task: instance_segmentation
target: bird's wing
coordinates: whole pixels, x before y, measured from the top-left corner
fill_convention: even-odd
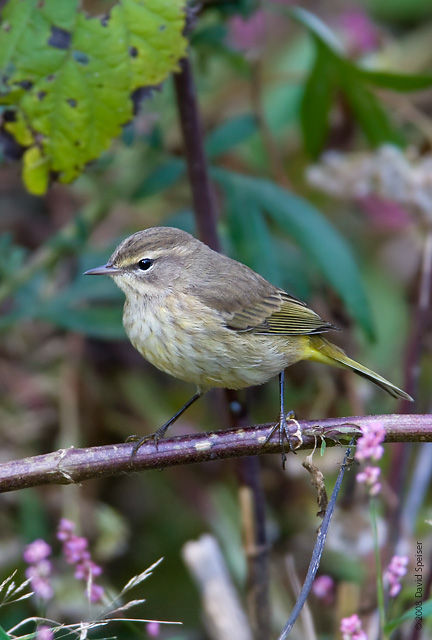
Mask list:
[[[200,281],[200,286],[189,285],[188,294],[197,298],[200,303],[217,312],[227,328],[235,331],[285,335],[302,335],[326,332],[337,328],[323,320],[303,302],[291,296],[281,289],[277,288],[245,265],[235,262],[224,256],[218,255],[217,264],[214,260],[213,252],[209,252],[195,279]]]
[[[304,303],[281,290],[276,290],[273,295],[260,299],[258,303],[248,306],[234,314],[226,323],[229,328],[239,331],[250,331],[255,333],[287,335],[303,335],[321,333],[338,328],[323,320]]]

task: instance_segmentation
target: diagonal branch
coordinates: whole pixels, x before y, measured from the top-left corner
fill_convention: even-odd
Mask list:
[[[135,444],[131,443],[76,449],[72,447],[47,454],[7,462],[0,465],[0,493],[49,484],[72,484],[91,479],[127,473],[209,461],[272,453],[280,454],[278,434],[265,444],[274,424],[265,424],[245,428],[225,430],[170,438],[159,441],[157,451],[153,442],[145,443],[131,461],[131,454]],[[360,434],[358,429],[373,420],[380,420],[386,430],[386,442],[432,442],[432,414],[420,415],[392,415],[324,419],[320,421],[301,421],[303,440],[302,450],[311,448],[324,437],[330,446]]]

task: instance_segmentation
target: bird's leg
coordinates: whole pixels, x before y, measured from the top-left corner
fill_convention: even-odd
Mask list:
[[[135,435],[129,436],[126,440],[126,442],[136,442],[132,452],[132,458],[134,457],[142,445],[149,440],[154,440],[157,449],[158,441],[164,438],[165,434],[168,429],[190,406],[204,394],[202,392],[198,391],[195,395],[186,402],[169,420],[155,432],[142,437]]]
[[[269,441],[277,429],[279,432],[279,441],[281,449],[282,459],[282,465],[285,470],[286,455],[284,444],[284,438],[288,442],[291,450],[293,451],[301,445],[303,441],[300,425],[296,418],[294,411],[290,411],[285,415],[284,396],[284,376],[285,372],[284,370],[279,373],[280,405],[280,411],[279,422],[275,425],[266,439],[265,444]],[[293,422],[296,428],[295,432],[294,430],[288,426],[288,421]]]

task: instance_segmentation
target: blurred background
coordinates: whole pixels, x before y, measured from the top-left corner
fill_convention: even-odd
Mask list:
[[[310,13],[289,14],[291,2],[207,1],[196,9],[189,50],[198,96],[218,214],[218,229],[224,251],[306,302],[324,318],[344,329],[335,339],[349,354],[415,395],[416,403],[409,409],[352,374],[302,362],[287,372],[286,406],[303,419],[402,412],[429,413],[432,369],[429,308],[418,308],[419,291],[431,295],[427,269],[432,197],[432,90],[425,79],[432,66],[432,4],[427,0],[309,1],[300,5]],[[121,324],[123,295],[110,280],[85,278],[82,272],[105,262],[121,239],[134,232],[154,225],[171,225],[196,233],[172,78],[141,104],[138,114],[108,150],[71,185],[53,184],[44,197],[31,196],[23,187],[20,164],[5,141],[0,162],[0,415],[3,461],[45,453],[64,447],[84,447],[121,442],[129,435],[150,433],[166,421],[195,391],[189,386],[155,370],[130,346]],[[209,532],[218,540],[239,598],[246,600],[247,582],[235,461],[217,462],[84,482],[81,486],[50,486],[1,495],[0,581],[16,570],[24,576],[23,548],[34,539],[43,538],[59,553],[54,533],[61,516],[74,521],[80,534],[88,538],[94,560],[104,568],[98,582],[113,593],[161,557],[165,560],[137,591],[147,601],[138,611],[143,618],[183,621],[183,627],[160,628],[160,638],[212,638],[204,621],[200,594],[181,556],[185,543]],[[260,457],[270,555],[270,574],[273,638],[283,625],[295,600],[289,574],[304,578],[318,528],[316,494],[298,456],[290,456],[284,473],[278,456]],[[355,468],[346,479],[320,571],[333,577],[336,585],[330,605],[311,595],[310,604],[318,638],[337,638],[338,616],[359,612],[370,616],[375,608],[373,543],[365,494],[354,482]],[[380,523],[384,558],[398,541],[413,559],[412,544],[419,537],[430,551],[430,452],[421,454],[423,445],[386,445]],[[46,604],[47,617],[68,622],[91,617],[84,595],[61,558],[57,558],[55,597]],[[180,419],[172,436],[229,426],[219,393],[211,392]],[[247,391],[250,424],[275,421],[279,412],[278,383]],[[330,491],[344,453],[338,447],[315,457]],[[6,629],[38,609],[31,600],[0,611],[1,625]],[[117,625],[114,632],[121,638],[150,637],[151,630]],[[414,587],[408,582],[392,612],[396,618],[412,600]],[[101,1],[85,4],[95,15],[113,4]],[[307,637],[299,624],[292,638]],[[293,556],[296,570],[286,563]]]

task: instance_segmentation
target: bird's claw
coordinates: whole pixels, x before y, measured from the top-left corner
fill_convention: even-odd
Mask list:
[[[163,433],[159,432],[162,430],[158,430],[155,432],[144,436],[132,435],[127,437],[126,442],[129,443],[135,442],[136,443],[133,448],[131,456],[132,460],[133,459],[142,445],[151,440],[153,441],[157,451],[158,449],[158,444],[160,439],[163,438]]]
[[[285,470],[286,458],[286,453],[284,444],[285,440],[288,442],[290,448],[293,452],[300,447],[303,441],[301,426],[296,418],[295,412],[290,411],[286,414],[281,413],[278,423],[275,424],[270,433],[266,439],[264,444],[267,444],[277,430],[279,431],[279,440],[282,458],[282,466]],[[295,430],[288,425],[288,421],[294,424]]]

